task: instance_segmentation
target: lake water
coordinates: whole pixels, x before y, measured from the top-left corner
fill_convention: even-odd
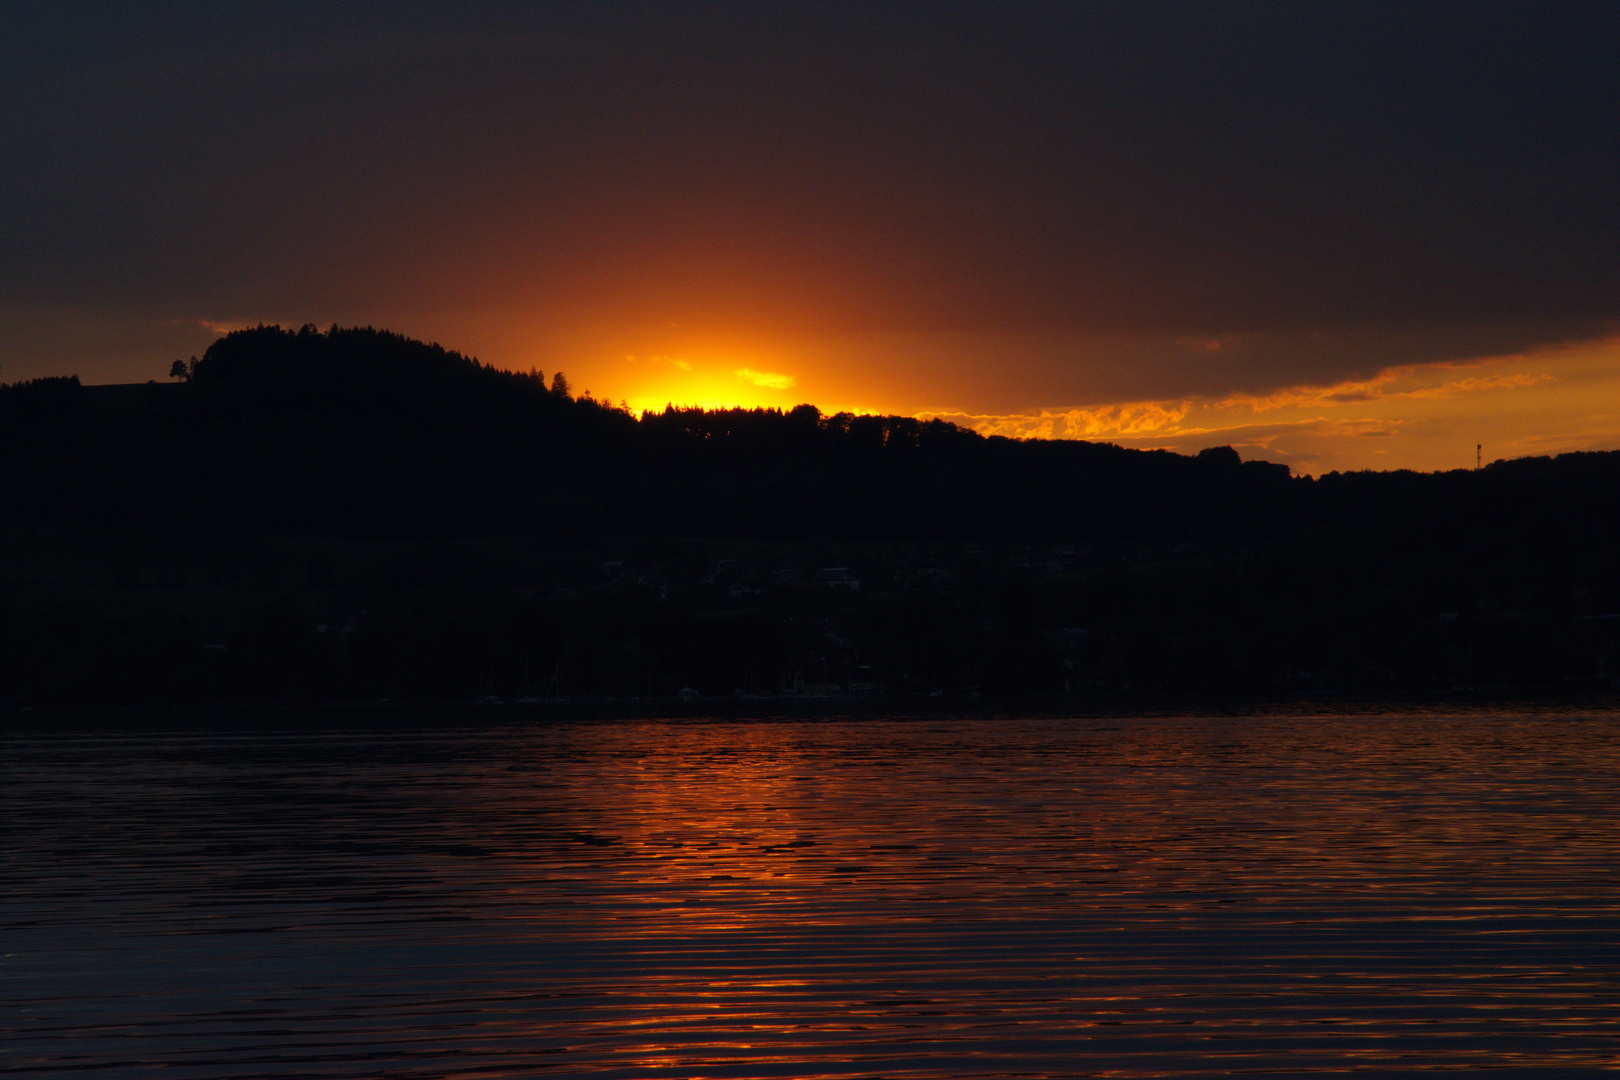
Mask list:
[[[1620,718],[1603,714],[1217,717],[554,721],[494,708],[483,723],[328,719],[281,726],[243,723],[1,728],[0,1073],[102,1077],[676,1077],[1218,1076],[1479,1071],[1492,1076],[1598,1075],[1620,1064]]]

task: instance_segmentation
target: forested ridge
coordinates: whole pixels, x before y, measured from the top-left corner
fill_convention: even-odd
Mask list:
[[[0,498],[5,506],[0,701],[267,698],[662,696],[687,686],[701,693],[1158,693],[1437,692],[1462,686],[1605,686],[1619,673],[1620,587],[1612,555],[1620,514],[1620,453],[1590,453],[1492,463],[1479,471],[1332,474],[1312,480],[1220,447],[1189,456],[1081,442],[987,438],[936,420],[792,411],[670,409],[640,417],[570,389],[564,376],[502,371],[440,347],[369,329],[259,327],[229,334],[162,383],[87,388],[71,377],[0,386]]]
[[[944,422],[889,416],[823,415],[807,404],[789,411],[672,409],[641,418],[590,397],[569,395],[565,377],[501,371],[440,348],[371,330],[287,331],[272,327],[238,331],[218,341],[201,359],[176,368],[180,384],[85,388],[73,380],[43,380],[0,390],[9,495],[21,515],[48,521],[140,520],[155,527],[223,527],[263,531],[442,536],[528,530],[590,536],[608,533],[866,539],[1110,533],[1232,527],[1235,497],[1255,514],[1265,491],[1284,483],[1286,469],[1238,460],[1224,449],[1196,460],[1099,444],[988,439]]]

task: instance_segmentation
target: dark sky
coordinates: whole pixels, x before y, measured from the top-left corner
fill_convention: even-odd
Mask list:
[[[0,378],[57,371],[160,377],[170,351],[207,344],[202,322],[319,321],[493,326],[505,318],[549,327],[550,340],[657,349],[662,331],[776,343],[833,338],[1100,340],[1114,334],[1146,342],[1250,335],[1219,363],[1146,347],[1108,359],[999,357],[998,380],[1029,391],[989,397],[969,379],[962,395],[1001,409],[1167,393],[1262,392],[1295,382],[1369,376],[1389,362],[1463,358],[1610,333],[1620,308],[1620,5],[1606,4],[602,4],[8,5],[0,11],[0,330]]]

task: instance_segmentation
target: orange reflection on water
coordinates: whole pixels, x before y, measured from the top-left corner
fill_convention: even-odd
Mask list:
[[[221,1072],[272,1059],[289,1070],[343,1075],[613,1071],[638,1075],[1159,1075],[1193,1070],[1332,1074],[1350,1060],[1416,1072],[1507,1061],[1529,1070],[1610,1068],[1620,1012],[1613,857],[1620,848],[1620,721],[1612,716],[1304,716],[1101,720],[1002,716],[794,721],[564,722],[537,713],[519,724],[369,731],[113,740],[86,759],[45,740],[11,740],[0,758],[0,805],[8,823],[8,993],[26,1009],[26,1023],[2,1027],[13,1069],[45,1073],[70,1040],[78,1061],[127,1061],[132,1025],[148,1058],[185,1062],[199,1045]]]

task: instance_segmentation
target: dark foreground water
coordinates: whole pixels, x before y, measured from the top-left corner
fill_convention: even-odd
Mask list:
[[[253,729],[1,731],[0,1073],[104,1077],[413,1076],[1145,1076],[1485,1070],[1487,1075],[1594,1075],[1620,1066],[1620,721],[1611,716],[1457,716],[1128,719],[922,719],[344,724]]]

